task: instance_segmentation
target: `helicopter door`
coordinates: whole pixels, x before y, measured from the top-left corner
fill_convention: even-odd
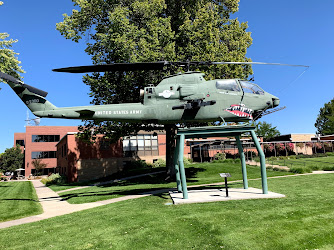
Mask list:
[[[232,79],[228,79],[226,80],[217,80],[216,83],[216,89],[218,94],[220,98],[217,99],[222,100],[222,102],[223,106],[227,108],[231,105],[236,104],[240,104],[243,94],[237,80]]]

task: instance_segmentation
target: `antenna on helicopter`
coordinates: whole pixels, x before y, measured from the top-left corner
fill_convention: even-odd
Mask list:
[[[25,127],[32,126],[32,123],[30,122],[34,122],[34,126],[39,126],[40,124],[40,119],[39,117],[32,119],[31,120],[29,116],[29,112],[27,109],[27,113],[26,120],[25,119],[26,123]]]

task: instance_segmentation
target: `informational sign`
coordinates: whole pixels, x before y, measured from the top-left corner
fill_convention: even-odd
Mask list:
[[[229,173],[220,173],[220,176],[223,177],[231,177],[231,174]]]

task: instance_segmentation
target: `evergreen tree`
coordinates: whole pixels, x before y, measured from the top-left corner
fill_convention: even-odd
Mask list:
[[[334,134],[334,99],[333,99],[329,102],[324,104],[324,107],[320,108],[320,111],[316,120],[315,126],[317,129],[317,133],[323,135],[325,135]]]

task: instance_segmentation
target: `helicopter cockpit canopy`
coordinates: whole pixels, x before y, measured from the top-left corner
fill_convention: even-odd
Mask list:
[[[236,91],[240,92],[241,91],[239,86],[236,80],[232,79],[227,79],[229,80],[220,80],[216,81],[216,88],[219,89],[230,91]]]
[[[264,91],[257,85],[248,81],[240,81],[241,86],[243,89],[244,93],[256,94],[260,95],[264,95]]]

